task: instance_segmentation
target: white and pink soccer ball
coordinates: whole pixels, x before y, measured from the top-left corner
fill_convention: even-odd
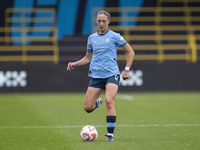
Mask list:
[[[87,142],[91,142],[96,140],[98,136],[98,133],[95,127],[90,125],[88,125],[84,126],[81,130],[80,135],[82,140]]]

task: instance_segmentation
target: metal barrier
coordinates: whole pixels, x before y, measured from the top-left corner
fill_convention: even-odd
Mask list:
[[[19,61],[25,63],[29,61],[50,61],[58,64],[59,58],[58,50],[57,33],[55,23],[55,10],[48,8],[41,8],[29,9],[27,8],[23,9],[19,9],[7,8],[5,15],[5,27],[0,27],[0,33],[4,35],[0,37],[0,53],[2,54],[0,57],[0,61]],[[42,35],[45,33],[51,33],[48,37]],[[34,36],[27,35],[30,33],[35,34]],[[35,23],[39,26],[31,26]],[[42,26],[38,25],[42,22]],[[37,14],[41,14],[38,17]],[[49,16],[44,14],[50,14]],[[10,35],[15,33],[15,35]],[[29,24],[29,26],[26,25]]]
[[[135,7],[113,8],[115,7],[105,8],[108,12],[116,14],[111,18],[111,22],[115,25],[109,25],[110,29],[120,33],[130,44],[137,54],[134,60],[154,60],[159,62],[163,62],[169,60],[183,60],[187,62],[195,63],[200,59],[200,55],[197,53],[200,52],[200,42],[199,44],[200,36],[200,7],[188,7],[189,2],[199,2],[196,0],[182,0],[184,1],[176,0],[158,0],[158,4],[157,7],[140,7],[142,8]],[[92,25],[94,33],[97,29],[96,24],[96,13],[103,8],[94,8],[92,11]],[[164,6],[168,3],[180,3],[183,5],[179,7],[174,7]],[[123,54],[118,55],[118,60],[124,60],[127,56]],[[137,17],[133,14],[138,12],[140,13]],[[117,12],[119,14],[116,16]],[[133,23],[136,22],[136,24]]]

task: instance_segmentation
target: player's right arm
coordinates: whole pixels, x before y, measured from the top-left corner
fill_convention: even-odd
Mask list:
[[[69,62],[68,65],[67,70],[71,71],[73,69],[78,66],[86,65],[86,64],[90,63],[90,62],[92,58],[93,53],[92,52],[88,52],[87,50],[85,57],[82,58],[82,59],[75,62]]]

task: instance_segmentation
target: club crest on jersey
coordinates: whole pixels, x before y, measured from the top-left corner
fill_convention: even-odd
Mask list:
[[[108,39],[106,39],[107,44],[110,40]]]

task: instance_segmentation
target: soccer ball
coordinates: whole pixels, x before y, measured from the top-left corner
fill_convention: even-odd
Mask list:
[[[85,141],[90,142],[91,141],[95,141],[97,139],[98,135],[98,133],[95,127],[90,125],[88,125],[84,126],[81,130],[80,135],[82,140]]]

